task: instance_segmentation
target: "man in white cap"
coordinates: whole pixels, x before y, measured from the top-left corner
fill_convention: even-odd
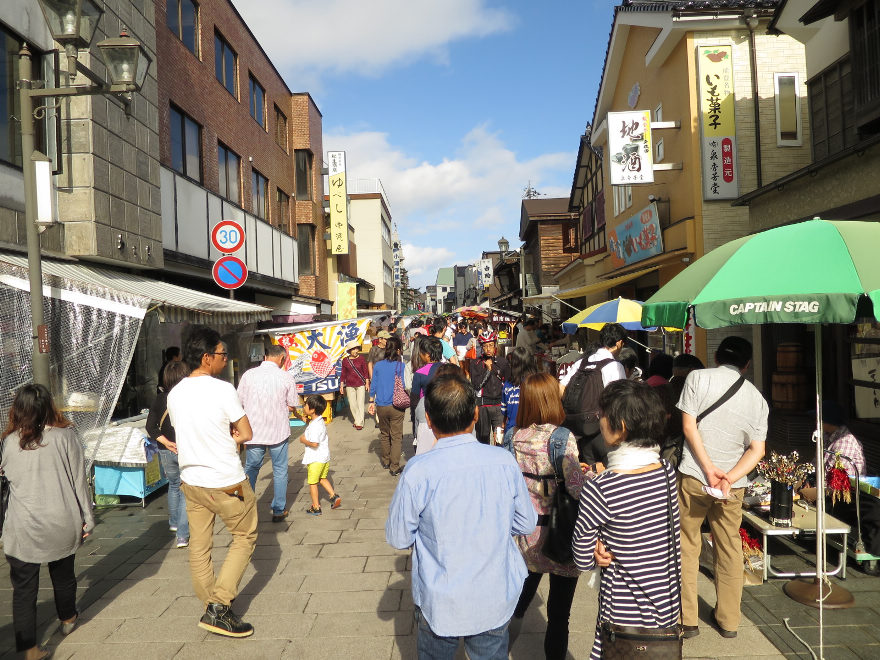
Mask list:
[[[361,341],[357,338],[344,346],[346,354],[342,359],[340,386],[340,394],[347,397],[353,420],[353,425],[356,430],[362,430],[364,423],[364,408],[365,392],[369,385],[369,374],[366,360],[361,353]]]

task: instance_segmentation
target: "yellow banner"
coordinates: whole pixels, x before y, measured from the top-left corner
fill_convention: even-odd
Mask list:
[[[161,476],[159,457],[157,453],[150,462],[145,467],[145,481],[147,486],[150,486],[160,480]]]
[[[728,45],[716,45],[712,46],[698,46],[700,84],[700,105],[702,116],[702,128],[704,137],[731,136],[735,135],[734,98],[734,85],[732,55],[732,47]]]
[[[337,282],[337,295],[336,299],[337,311],[337,320],[352,319],[357,318],[357,284],[352,282]]]
[[[346,184],[345,159],[345,152],[328,152],[329,166],[329,193],[330,215],[331,254],[349,254],[348,231],[348,204]]]

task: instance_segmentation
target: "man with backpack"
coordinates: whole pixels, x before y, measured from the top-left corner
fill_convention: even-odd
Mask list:
[[[624,367],[617,359],[627,339],[627,331],[618,323],[606,323],[600,331],[600,347],[592,354],[573,363],[559,378],[566,420],[564,426],[572,432],[577,440],[581,462],[586,463],[595,469],[598,463],[602,468],[606,462],[608,450],[599,429],[599,399],[604,389],[609,383],[626,378]]]

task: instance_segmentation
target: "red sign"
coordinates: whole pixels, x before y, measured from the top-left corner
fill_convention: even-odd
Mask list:
[[[242,260],[233,256],[226,255],[217,260],[214,264],[212,271],[214,281],[221,287],[225,289],[236,289],[243,285],[246,281],[248,276],[248,271],[246,266]]]
[[[732,182],[734,178],[733,157],[733,144],[731,138],[724,138],[722,141],[722,172],[723,180],[727,183]]]
[[[214,247],[220,252],[225,254],[235,252],[241,248],[245,239],[244,229],[236,221],[225,220],[216,224],[213,229],[211,235],[211,240]]]

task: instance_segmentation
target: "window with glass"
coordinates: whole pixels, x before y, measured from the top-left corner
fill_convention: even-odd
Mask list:
[[[289,233],[289,219],[290,197],[283,191],[279,188],[276,188],[277,221],[276,226],[283,231]]]
[[[17,118],[20,117],[20,94],[16,86],[20,75],[18,52],[22,44],[20,38],[5,30],[0,23],[0,160],[18,167],[22,167],[21,135]],[[36,148],[46,152],[46,142],[44,126],[46,120],[34,121],[34,139]],[[32,65],[29,77],[33,80],[42,80],[41,68],[42,54],[32,47]]]
[[[256,170],[252,170],[252,175],[251,179],[252,187],[252,201],[253,213],[258,217],[265,220],[269,219],[268,198],[268,179]]]
[[[168,0],[167,7],[167,26],[184,44],[192,52],[198,57],[198,4],[192,0]]]
[[[288,135],[287,118],[278,106],[274,105],[275,117],[275,141],[286,153],[288,149]]]
[[[241,204],[240,188],[240,158],[237,154],[221,143],[218,142],[218,191],[221,196],[232,202],[239,205]]]
[[[775,87],[775,102],[777,137],[777,146],[801,146],[801,136],[800,99],[798,92],[799,86],[799,78],[797,73],[775,73],[774,77]]]
[[[265,129],[265,90],[251,73],[249,80],[250,114],[257,122],[261,126]]]
[[[386,264],[383,264],[383,280],[385,285],[389,286],[393,286],[393,282],[392,271],[391,267]]]
[[[201,182],[201,126],[190,117],[174,106],[170,107],[171,168],[192,179]]]
[[[312,153],[307,150],[295,150],[295,183],[296,187],[295,194],[297,200],[311,200],[312,160]]]
[[[305,275],[314,275],[315,233],[315,229],[314,225],[308,224],[297,224],[297,231],[298,268],[300,276]]]
[[[391,240],[391,236],[390,229],[386,222],[383,221],[381,224],[381,234],[383,239],[386,243],[390,245]]]
[[[228,43],[219,33],[215,33],[215,75],[217,79],[231,94],[237,98],[237,87],[236,83],[237,79],[237,55]]]

